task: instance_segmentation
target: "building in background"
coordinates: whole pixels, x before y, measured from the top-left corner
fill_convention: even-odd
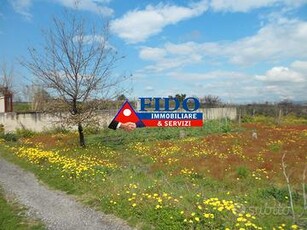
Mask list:
[[[0,113],[2,113],[13,112],[13,96],[11,91],[6,87],[0,87]]]

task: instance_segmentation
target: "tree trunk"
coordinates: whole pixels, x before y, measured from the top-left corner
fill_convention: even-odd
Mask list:
[[[78,123],[78,128],[79,138],[79,142],[81,147],[85,147],[85,140],[83,130],[82,124],[80,123]]]

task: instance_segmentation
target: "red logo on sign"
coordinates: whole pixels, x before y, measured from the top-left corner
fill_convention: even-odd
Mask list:
[[[120,110],[118,112],[114,119],[116,121],[123,123],[129,122],[133,122],[135,123],[140,122],[140,120],[137,114],[133,108],[127,100],[122,106]]]

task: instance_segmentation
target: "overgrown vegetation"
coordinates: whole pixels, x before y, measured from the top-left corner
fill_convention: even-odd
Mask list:
[[[188,138],[189,137],[195,137],[204,136],[209,134],[220,133],[228,133],[232,131],[236,130],[232,122],[226,119],[221,120],[206,121],[204,127],[184,128],[141,128],[134,132],[128,134],[123,131],[118,131],[114,132],[114,130],[106,129],[101,130],[101,135],[95,135],[89,136],[88,141],[91,143],[103,142],[107,145],[114,146],[121,146],[124,144],[128,144],[135,141],[142,142],[154,141],[163,140],[175,140],[180,138],[180,136]]]
[[[17,142],[6,142],[5,157],[32,171],[40,178],[53,187],[78,195],[82,201],[105,212],[114,214],[127,220],[131,225],[141,229],[288,229],[303,229],[307,227],[302,184],[303,171],[307,162],[307,125],[294,123],[290,125],[283,123],[278,126],[265,120],[261,122],[243,123],[241,127],[227,120],[205,122],[204,128],[142,128],[129,133],[119,130],[88,130],[87,148],[80,148],[75,139],[78,133],[60,132],[42,133],[38,135],[20,137]],[[289,194],[281,167],[281,159],[285,150],[290,157],[285,158],[287,172],[291,172],[290,180],[292,192],[293,204],[296,215],[295,222],[291,215]]]

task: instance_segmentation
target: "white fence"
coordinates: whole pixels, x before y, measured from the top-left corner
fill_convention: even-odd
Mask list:
[[[0,124],[4,125],[5,132],[10,132],[14,131],[19,128],[24,128],[39,132],[61,126],[61,122],[55,117],[50,114],[40,113],[0,113]],[[210,120],[226,118],[233,120],[237,119],[237,109],[233,107],[229,108],[216,108],[204,109],[197,111],[203,113],[204,120]],[[99,112],[98,117],[101,121],[101,126],[107,126],[111,121],[117,112],[117,111],[114,110],[110,111],[103,111]]]

